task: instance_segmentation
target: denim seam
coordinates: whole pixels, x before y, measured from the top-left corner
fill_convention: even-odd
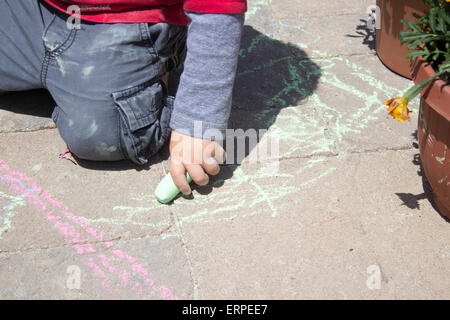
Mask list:
[[[71,47],[75,41],[77,33],[77,29],[72,29],[67,37],[57,49],[53,51],[48,50],[45,44],[45,41],[43,40],[43,45],[45,53],[44,58],[41,65],[41,84],[43,88],[48,89],[46,83],[48,71],[49,66],[52,59],[58,56]],[[56,19],[56,14],[45,29],[43,33],[43,38],[44,38],[50,28],[53,24]]]
[[[46,49],[44,58],[41,66],[41,84],[43,88],[47,89],[46,81],[49,63],[50,63],[50,55],[48,51]]]
[[[117,110],[118,117],[117,118],[117,140],[119,143],[119,149],[122,156],[125,159],[129,158],[129,156],[125,154],[124,150],[124,146],[122,145],[121,136],[122,131],[121,122],[121,117],[120,112],[121,111]]]
[[[69,34],[65,41],[60,45],[60,47],[53,52],[52,51],[52,56],[55,57],[60,55],[71,47],[75,41],[77,34],[77,29],[72,29]]]
[[[128,98],[133,95],[141,91],[145,88],[156,82],[157,81],[151,80],[138,85],[128,88],[121,90],[113,92],[118,95],[118,98]]]
[[[48,51],[52,56],[56,56],[60,54],[64,51],[68,49],[72,44],[74,42],[77,31],[77,29],[75,28],[71,29],[69,34],[57,47],[57,48],[51,51],[47,49],[44,38],[47,34],[49,30],[55,22],[57,18],[58,17],[55,13],[50,23],[48,24],[43,33],[43,45],[47,53]]]
[[[148,51],[153,57],[155,54],[159,61],[160,59],[160,58],[153,41],[151,38],[151,34],[148,25],[148,23],[139,23],[139,27],[142,41],[146,44],[146,47]]]
[[[170,125],[170,121],[173,113],[173,102],[175,98],[172,96],[167,95],[164,101],[164,104],[161,112],[164,112],[164,108],[169,108],[170,110],[170,115],[165,124],[166,126],[165,131],[162,132],[162,138],[165,140],[167,140],[170,135],[171,131]]]
[[[123,121],[124,126],[126,127],[127,131],[126,133],[129,133],[126,135],[132,142],[132,147],[135,155],[137,160],[137,154],[138,156],[137,150],[134,141],[133,135],[127,121]],[[119,118],[121,117],[121,113],[123,112],[119,106],[115,105],[115,106],[119,113]],[[132,156],[130,157],[128,154],[127,158],[134,158]],[[119,127],[120,125],[120,118],[119,120]],[[120,137],[119,140],[120,142]],[[122,151],[123,153],[123,150]]]
[[[151,56],[151,57],[156,56],[157,59],[158,60],[151,64],[156,65],[158,65],[158,69],[164,69],[163,74],[167,71],[167,65],[166,63],[162,63],[162,60],[154,43],[151,36],[151,32],[149,27],[149,23],[140,23],[139,26],[141,34],[141,38],[147,46],[146,47],[149,52]]]
[[[52,120],[53,120],[55,124],[57,123],[59,115],[59,106],[55,106],[52,116]]]

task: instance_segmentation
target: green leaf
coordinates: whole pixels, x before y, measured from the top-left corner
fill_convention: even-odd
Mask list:
[[[424,51],[413,51],[406,54],[407,59],[408,58],[414,58],[416,57],[425,55],[427,53]]]
[[[399,33],[399,39],[401,44],[408,43],[408,48],[413,51],[406,55],[409,59],[419,56],[423,56],[425,60],[436,65],[440,70],[444,70],[446,74],[445,78],[450,80],[450,3],[445,0],[421,0],[430,8],[422,15],[414,13],[412,14],[418,21],[401,21],[405,24],[406,28]]]
[[[449,24],[450,26],[450,8],[449,10],[450,5],[448,4],[446,4],[447,7],[442,10],[440,10],[440,16],[442,16],[442,17],[448,26]]]
[[[438,30],[444,33],[444,35],[447,31],[447,26],[445,22],[445,14],[444,10],[439,10],[438,15]]]
[[[416,32],[420,32],[420,28],[418,23],[416,22],[401,20],[402,23],[406,24],[407,27],[412,30]]]
[[[429,34],[415,33],[409,32],[411,33],[404,32],[406,33],[401,32],[399,36],[401,43],[409,42],[420,39],[422,41],[428,38],[430,38],[434,36],[435,35]]]
[[[440,70],[444,70],[449,69],[450,71],[450,58],[447,58],[445,61],[440,64]]]
[[[430,10],[430,22],[429,20],[431,31],[432,29],[433,33],[436,33],[436,17],[438,8],[435,7]]]
[[[408,49],[413,50],[419,47],[422,42],[419,40],[417,40],[413,42],[408,45]]]

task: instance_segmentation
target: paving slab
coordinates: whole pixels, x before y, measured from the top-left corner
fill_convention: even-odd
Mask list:
[[[243,164],[227,164],[205,187],[196,187],[191,198],[178,197],[171,205],[161,205],[153,198],[153,191],[167,171],[168,146],[146,166],[139,167],[127,161],[113,163],[80,161],[76,164],[57,157],[66,148],[50,117],[54,102],[45,90],[0,94],[0,297],[7,299],[177,299],[256,298],[291,299],[305,298],[372,299],[396,298],[403,299],[448,299],[450,283],[445,271],[450,269],[449,222],[437,212],[430,195],[430,190],[421,170],[416,138],[418,101],[411,102],[411,122],[399,123],[388,116],[382,101],[402,93],[411,82],[387,70],[375,55],[373,34],[365,28],[366,9],[376,1],[250,0],[241,46],[230,124],[231,129],[255,130],[259,135],[258,145],[246,148]],[[261,147],[279,142],[277,152],[261,158]]]
[[[377,3],[373,0],[354,0],[350,2],[345,0],[323,0],[319,1],[299,0],[286,1],[280,0],[264,0],[262,1],[249,1],[251,7],[255,8],[253,10],[257,12],[258,6],[263,7],[267,4],[274,14],[274,16],[280,20],[285,20],[296,16],[305,17],[331,16],[340,15],[345,15],[364,12],[365,13],[368,7]],[[253,12],[251,8],[249,12]]]
[[[167,206],[161,206],[152,195],[155,186],[162,176],[162,165],[155,164],[152,169],[138,168],[128,162],[95,164],[79,162],[78,166],[67,160],[58,158],[58,153],[64,145],[56,130],[46,130],[30,133],[0,134],[2,148],[0,164],[0,205],[1,211],[0,246],[2,297],[9,299],[24,298],[67,298],[124,299],[133,298],[170,299],[180,297],[188,298],[193,296],[194,288],[190,274],[189,263],[175,225],[173,216]],[[75,265],[83,276],[81,289],[72,290],[63,284],[70,278],[65,268]]]
[[[138,167],[127,161],[121,162],[101,163],[82,161],[77,165],[68,160],[60,159],[57,155],[66,147],[56,130],[45,130],[40,132],[26,133],[0,134],[0,140],[2,160],[10,167],[9,171],[3,170],[1,190],[6,201],[12,201],[8,197],[14,196],[20,203],[17,208],[27,200],[38,201],[38,213],[35,206],[24,205],[14,216],[15,222],[3,237],[0,248],[10,251],[47,247],[66,244],[67,240],[79,241],[83,239],[62,238],[52,232],[43,237],[41,233],[47,229],[49,208],[41,207],[52,205],[53,201],[62,216],[81,215],[85,224],[100,226],[101,234],[91,235],[86,233],[87,241],[99,240],[139,238],[143,236],[164,234],[171,228],[172,220],[168,207],[160,205],[153,197],[154,188],[163,176],[163,166],[157,162],[152,166]],[[27,235],[27,241],[19,241],[23,235]],[[18,172],[15,176],[10,172]]]
[[[193,299],[193,285],[187,260],[181,242],[175,237],[163,239],[156,237],[145,238],[123,241],[118,241],[109,246],[102,243],[83,246],[83,251],[69,247],[62,247],[2,254],[0,256],[0,281],[2,299],[159,299],[175,299],[180,298]]]
[[[200,299],[244,299],[249,297],[257,299],[311,299],[324,298],[357,299],[388,298],[448,299],[450,282],[444,274],[450,267],[448,223],[432,207],[429,194],[425,194],[418,166],[415,162],[417,150],[413,149],[318,158],[313,162],[309,159],[293,159],[280,162],[279,175],[264,177],[258,165],[243,165],[236,170],[233,177],[225,182],[223,186],[209,195],[195,194],[195,200],[180,200],[172,210],[178,217],[197,280]],[[379,276],[379,288],[373,285],[371,276],[376,272]]]
[[[257,30],[269,37],[293,44],[304,51],[297,51],[296,54],[307,54],[311,57],[320,57],[342,55],[349,55],[374,53],[375,46],[374,31],[368,28],[367,19],[368,8],[375,5],[375,1],[353,1],[352,6],[346,1],[308,1],[304,0],[292,1],[283,1],[270,0],[253,2],[246,16],[246,22]]]
[[[410,120],[400,124],[387,114],[386,106],[381,103],[391,97],[400,96],[411,85],[410,81],[396,75],[382,65],[375,55],[365,55],[297,59],[288,52],[291,45],[268,39],[255,45],[251,52],[246,51],[240,61],[236,83],[230,127],[234,129],[244,129],[266,130],[270,137],[278,136],[280,141],[280,157],[306,156],[316,154],[337,154],[341,152],[347,152],[382,149],[409,148],[415,140],[415,131],[417,127],[418,99],[413,100],[409,106],[413,112]]]

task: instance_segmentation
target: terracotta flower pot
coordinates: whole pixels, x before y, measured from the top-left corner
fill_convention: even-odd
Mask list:
[[[376,52],[381,61],[391,70],[407,78],[411,79],[410,74],[410,61],[404,56],[410,51],[407,47],[407,44],[401,45],[399,38],[399,33],[407,28],[401,21],[401,19],[414,21],[418,20],[411,14],[414,12],[418,14],[422,14],[429,8],[420,0],[377,0],[377,5],[379,9],[379,15],[381,16],[376,18],[380,20],[380,29],[376,29]]]
[[[420,107],[418,125],[418,139],[420,150],[420,156],[425,175],[433,191],[433,198],[435,203],[442,215],[450,218],[450,114],[450,86],[443,81],[438,79],[427,85],[421,93]],[[418,57],[411,65],[411,73],[414,83],[418,83],[434,75],[435,71],[422,57]]]

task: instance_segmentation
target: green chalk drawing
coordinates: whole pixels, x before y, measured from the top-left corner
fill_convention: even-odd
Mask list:
[[[272,212],[272,217],[274,217],[278,215],[278,212],[274,204],[271,200],[269,194],[259,185],[254,181],[250,181],[250,184],[254,186],[258,193],[261,198],[267,203],[270,208]]]
[[[280,20],[279,25],[282,27],[290,29],[300,29],[305,27],[305,25],[306,24],[302,23],[296,25],[292,25],[285,23],[281,21]]]
[[[271,4],[271,0],[258,0],[256,1],[249,1],[247,13],[246,11],[246,17],[249,18],[253,16],[262,8]]]
[[[214,190],[206,195],[196,193],[194,200],[179,198],[170,206],[161,205],[154,199],[153,194],[130,194],[130,204],[124,205],[116,204],[113,208],[114,217],[91,219],[87,221],[114,225],[129,226],[133,225],[160,229],[170,227],[171,222],[179,226],[194,223],[212,223],[242,219],[263,215],[267,215],[275,219],[284,213],[289,200],[321,182],[338,169],[331,165],[327,155],[338,153],[339,144],[350,136],[361,134],[373,121],[386,116],[385,106],[381,102],[386,98],[399,95],[409,84],[405,83],[405,87],[397,88],[375,77],[373,68],[360,66],[353,58],[341,57],[330,57],[330,53],[312,49],[312,59],[295,54],[295,50],[288,50],[285,56],[269,58],[238,73],[237,79],[248,76],[259,77],[258,73],[265,72],[269,74],[273,67],[276,71],[287,70],[281,76],[282,87],[269,95],[265,92],[261,92],[262,102],[261,108],[256,108],[251,117],[269,130],[264,136],[268,139],[276,135],[280,137],[280,158],[294,158],[291,162],[295,164],[295,157],[303,155],[316,156],[298,161],[303,164],[288,173],[281,171],[274,177],[268,177],[261,173],[257,165],[232,166],[233,176],[226,180],[217,180],[210,183]],[[239,50],[240,62],[253,61],[256,56],[260,59],[265,56],[258,51],[265,41],[283,41],[263,34],[258,34]],[[252,18],[263,8],[271,4],[270,0],[249,1],[249,9],[246,16]],[[160,210],[177,215],[176,221],[165,220],[157,222],[149,222],[149,216]],[[301,49],[311,48],[322,39],[318,35],[308,42],[300,42],[295,45]],[[315,92],[306,85],[314,78],[318,78],[320,90]],[[279,23],[280,27],[290,30],[297,29],[299,33],[309,33],[298,26]],[[335,101],[325,93],[338,91],[342,99]],[[162,235],[164,237],[176,236],[176,232],[169,232]],[[353,105],[342,105],[345,100],[351,100]],[[319,167],[323,167],[322,172],[316,173]],[[275,112],[270,106],[279,107]],[[362,84],[356,88],[355,83]]]
[[[236,78],[259,71],[260,71],[265,68],[268,68],[274,66],[278,63],[288,60],[290,60],[295,59],[291,56],[285,56],[287,57],[283,57],[275,59],[271,59],[267,62],[259,66],[255,67],[251,69],[246,70],[237,74]]]
[[[315,75],[320,76],[320,70],[318,67],[315,71],[311,72],[304,77],[298,70],[305,70],[306,68],[302,66],[304,64],[308,62],[302,61],[298,62],[298,66],[291,64],[288,65],[289,75],[289,79],[284,81],[284,88],[271,99],[266,103],[270,105],[275,105],[277,104],[283,107],[287,106],[289,102],[288,102],[280,97],[284,95],[289,98],[290,92],[294,92],[299,95],[298,99],[306,98],[311,92],[307,91],[304,87],[303,89],[301,85],[308,81],[310,76]]]
[[[93,223],[102,223],[116,225],[134,225],[148,227],[159,228],[157,229],[165,228],[169,226],[169,221],[164,221],[156,223],[145,222],[148,220],[148,216],[151,215],[152,210],[159,209],[163,209],[163,206],[158,206],[153,206],[143,207],[139,206],[135,207],[131,206],[114,206],[112,211],[117,211],[121,212],[118,215],[111,218],[107,218],[103,217],[99,218],[83,218],[87,221]]]
[[[252,40],[248,48],[246,49],[240,49],[240,50],[239,54],[240,58],[245,59],[247,55],[246,54],[246,53],[250,53],[254,51],[260,41],[267,40],[272,40],[274,39],[267,36],[268,35],[261,34],[252,39]]]
[[[3,234],[8,231],[11,227],[12,220],[16,214],[15,208],[27,205],[26,204],[26,201],[23,196],[15,196],[6,194],[0,191],[0,199],[6,199],[8,203],[0,208],[0,213],[3,218],[0,222],[0,239],[2,239]]]

